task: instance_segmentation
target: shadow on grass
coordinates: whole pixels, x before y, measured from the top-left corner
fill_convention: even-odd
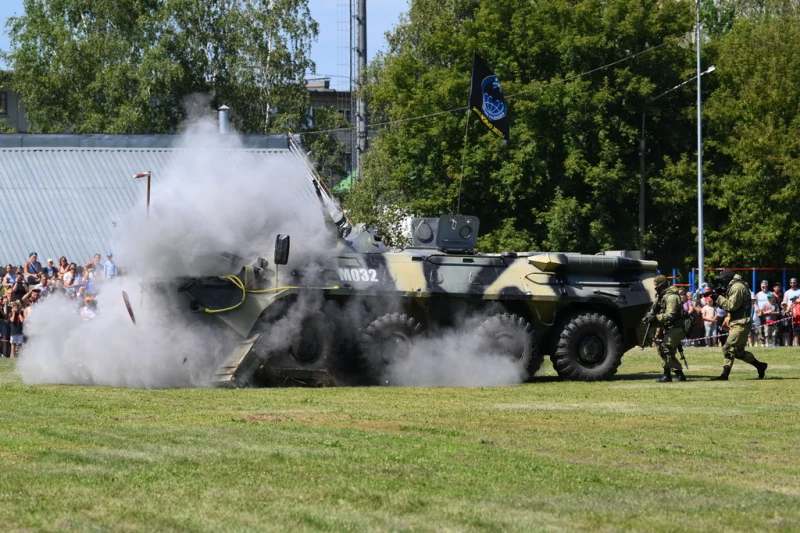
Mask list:
[[[617,374],[610,380],[605,381],[632,381],[651,380],[655,380],[662,374],[661,370],[657,372],[650,372],[626,374]],[[564,381],[563,379],[558,376],[548,375],[550,376],[534,376],[532,382],[539,382],[544,383]]]
[[[615,375],[612,379],[606,381],[656,381],[663,373],[662,372],[644,372],[628,374],[621,374]],[[713,378],[717,377],[720,373],[704,374],[693,374],[690,370],[686,370],[687,382],[700,381],[709,381]],[[547,383],[565,381],[558,376],[534,376],[531,383]],[[767,375],[763,380],[798,380],[800,377],[771,376]],[[746,375],[734,377],[731,381],[750,380],[758,380],[755,372],[752,376]]]

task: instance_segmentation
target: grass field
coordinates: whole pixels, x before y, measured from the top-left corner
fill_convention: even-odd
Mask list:
[[[22,385],[10,360],[0,360],[0,530],[216,531],[221,530],[437,530],[472,531],[610,530],[667,531],[685,530],[800,531],[800,349],[754,349],[754,353],[771,364],[765,380],[758,382],[754,368],[738,361],[728,383],[703,380],[719,373],[722,360],[719,350],[689,349],[688,383],[657,384],[659,358],[653,350],[628,352],[616,380],[595,384],[560,382],[548,365],[534,383],[504,388],[411,388],[131,390],[100,387]]]

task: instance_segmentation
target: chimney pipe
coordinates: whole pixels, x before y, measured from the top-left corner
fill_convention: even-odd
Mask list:
[[[218,109],[219,115],[219,135],[225,135],[229,134],[229,106],[223,105]]]

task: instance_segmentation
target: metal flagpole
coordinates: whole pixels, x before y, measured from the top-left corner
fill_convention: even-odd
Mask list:
[[[465,135],[464,146],[462,150],[462,163],[458,194],[457,210],[456,214],[460,216],[460,208],[462,187],[465,165],[465,159],[467,146],[469,126],[471,115],[471,110],[467,108],[467,118],[465,130]]]

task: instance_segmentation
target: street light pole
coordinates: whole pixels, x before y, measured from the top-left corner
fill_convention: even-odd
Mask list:
[[[646,139],[645,135],[646,107],[647,105],[680,88],[689,83],[700,76],[695,75],[664,92],[652,98],[646,102],[642,114],[642,122],[641,137],[639,145],[640,165],[639,213],[639,249],[644,254],[644,247],[643,243],[645,228],[645,211],[646,157]],[[699,74],[701,76],[716,71],[713,65]]]
[[[642,133],[639,145],[640,165],[640,177],[639,200],[639,250],[641,254],[641,259],[644,259],[644,244],[645,222],[645,203],[646,163],[646,152],[645,125],[646,107],[642,114]]]
[[[151,171],[147,171],[133,175],[134,180],[142,178],[146,178],[146,221],[149,221],[150,193]],[[140,285],[140,308],[143,303],[143,296],[145,276],[143,271],[142,282]],[[134,324],[136,323],[132,310],[127,299],[127,294],[123,293],[123,296]]]
[[[704,282],[704,247],[703,224],[703,182],[702,159],[702,118],[701,95],[701,76],[697,75],[697,155],[698,209],[698,287]],[[701,40],[700,7],[699,0],[696,0],[696,41],[697,73],[701,72]]]

